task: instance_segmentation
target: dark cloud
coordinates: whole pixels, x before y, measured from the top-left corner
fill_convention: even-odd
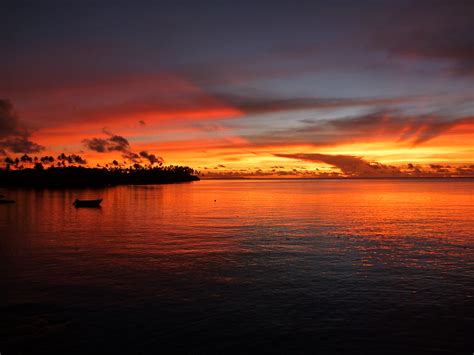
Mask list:
[[[454,66],[454,71],[463,74],[474,74],[474,23],[473,19],[474,9],[474,2],[469,0],[456,0],[452,1],[434,0],[409,1],[405,6],[400,6],[386,25],[375,36],[375,43],[377,47],[385,48],[392,54],[404,57],[413,58],[437,59],[450,61]]]
[[[418,145],[422,143],[426,142],[436,137],[441,135],[446,132],[455,127],[463,124],[470,125],[474,124],[474,117],[467,117],[446,121],[442,121],[440,122],[433,119],[429,119],[422,126],[419,130],[417,135],[413,142],[413,145]]]
[[[121,136],[111,134],[106,132],[106,133],[110,135],[109,142],[109,149],[112,151],[125,151],[129,150],[130,145],[127,139]]]
[[[44,147],[30,140],[30,136],[31,134],[26,127],[22,126],[18,119],[18,117],[14,110],[13,106],[10,101],[6,100],[0,99],[0,154],[4,155],[9,151],[15,153],[36,153],[42,151]]]
[[[11,137],[1,140],[0,141],[0,146],[13,153],[37,153],[43,151],[44,147],[38,144],[33,142],[26,136],[19,136],[15,137]]]
[[[280,99],[263,95],[255,97],[251,97],[235,95],[218,95],[217,97],[223,101],[228,103],[247,114],[259,114],[299,110],[318,109],[329,109],[364,106],[385,105],[394,105],[418,99],[415,97],[403,97],[381,98],[302,98]]]
[[[131,151],[124,151],[122,155],[123,158],[135,163],[139,163],[141,162],[140,155]]]
[[[257,136],[249,137],[252,142],[262,145],[275,144],[283,142],[290,144],[309,144],[316,146],[336,145],[341,143],[370,141],[374,138],[389,141],[407,142],[413,146],[420,145],[445,133],[452,129],[462,125],[474,125],[474,117],[462,117],[456,118],[434,115],[425,115],[415,116],[405,115],[395,110],[384,110],[359,116],[328,120],[304,120],[304,126],[288,129],[271,131]]]
[[[375,162],[369,162],[360,157],[348,155],[332,155],[324,154],[302,153],[296,154],[275,154],[275,156],[313,162],[320,162],[328,164],[338,168],[342,171],[344,175],[351,177],[401,177],[406,176],[399,168]]]
[[[407,116],[395,111],[381,111],[353,118],[341,119],[328,122],[331,125],[336,128],[338,132],[353,132],[354,134],[369,137],[374,134],[378,136],[397,136],[399,141],[410,141],[415,146],[426,142],[444,133],[457,126],[465,124],[474,124],[474,117],[469,117],[453,118],[434,115]]]
[[[84,139],[83,142],[86,147],[91,150],[96,151],[100,153],[111,152],[116,151],[126,153],[130,151],[130,145],[127,139],[121,136],[113,134],[104,129],[103,132],[110,137],[106,138],[98,138]]]
[[[85,147],[89,149],[100,153],[113,152],[118,152],[122,153],[122,157],[132,162],[139,162],[141,156],[131,151],[130,145],[128,141],[125,137],[117,135],[111,133],[105,129],[103,129],[103,133],[105,133],[109,138],[97,138],[85,139],[82,141]]]
[[[96,138],[90,138],[92,139],[87,139],[83,140],[83,142],[88,149],[99,152],[99,153],[103,153],[108,151],[108,142],[106,139]]]
[[[163,158],[155,156],[154,154],[151,154],[146,151],[142,151],[138,154],[142,157],[148,160],[150,164],[156,164],[154,163],[162,164],[164,160],[163,159]]]
[[[383,164],[379,162],[370,162],[361,157],[349,155],[335,155],[312,153],[297,153],[295,154],[274,154],[274,156],[312,162],[316,162],[325,163],[341,170],[343,177],[364,178],[399,178],[422,177],[474,177],[474,165],[463,165],[455,167],[448,165],[432,164],[427,166],[415,165],[411,163],[400,166],[395,166]],[[324,174],[316,173],[317,177],[331,177]],[[332,177],[340,177],[342,176],[332,174]]]

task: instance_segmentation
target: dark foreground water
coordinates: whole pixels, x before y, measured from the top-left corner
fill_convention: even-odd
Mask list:
[[[0,351],[2,355],[21,353],[107,353],[124,354],[147,353],[334,353],[363,354],[456,352],[470,354],[474,351],[474,181],[445,181],[353,180],[349,181],[212,181],[160,186],[125,186],[100,190],[4,190],[0,192],[18,201],[13,205],[0,205],[1,289]],[[97,196],[105,198],[101,209],[75,209],[71,204],[76,197],[93,198]]]

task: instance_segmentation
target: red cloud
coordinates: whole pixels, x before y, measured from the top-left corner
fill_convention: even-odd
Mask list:
[[[118,125],[128,124],[143,121],[149,124],[167,120],[198,120],[222,118],[237,116],[241,114],[240,110],[213,96],[185,79],[172,74],[161,74],[157,75],[135,76],[130,75],[114,77],[95,82],[83,83],[27,93],[20,99],[22,115],[37,127],[82,126],[101,128],[112,123]]]

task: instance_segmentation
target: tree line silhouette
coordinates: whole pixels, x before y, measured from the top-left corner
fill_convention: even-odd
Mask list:
[[[134,163],[130,166],[125,162],[113,161],[109,164],[99,165],[92,167],[84,166],[88,163],[81,157],[75,154],[69,155],[63,153],[55,157],[51,156],[33,157],[26,154],[15,159],[8,157],[4,159],[4,168],[0,169],[0,185],[5,186],[28,187],[97,187],[130,184],[154,184],[195,181],[199,179],[198,172],[187,166],[165,166],[160,162],[145,164]]]

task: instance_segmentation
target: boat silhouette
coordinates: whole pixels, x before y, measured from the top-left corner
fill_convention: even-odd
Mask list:
[[[81,200],[77,199],[72,204],[76,207],[100,207],[100,205],[102,201],[102,199],[85,200]]]

